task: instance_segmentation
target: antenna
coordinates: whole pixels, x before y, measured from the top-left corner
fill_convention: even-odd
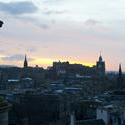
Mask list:
[[[100,55],[101,57],[102,53],[100,50]]]

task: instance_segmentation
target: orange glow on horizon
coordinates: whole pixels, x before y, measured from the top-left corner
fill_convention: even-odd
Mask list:
[[[30,61],[28,61],[28,66],[36,67],[34,66],[37,65],[40,67],[47,68],[48,66],[52,66],[53,64],[53,62],[58,62],[60,61],[57,59],[51,58],[45,58],[33,57],[34,60]],[[0,65],[12,65],[16,66],[23,67],[23,61],[19,61],[13,60],[14,61],[10,60],[6,60],[6,61],[1,59],[4,57],[8,57],[4,55],[0,55]],[[97,64],[95,63],[97,62],[93,63],[95,61],[90,62],[84,61],[84,63],[81,59],[80,61],[69,60],[69,63],[72,64],[83,64],[81,65],[86,66],[92,67]],[[115,67],[109,63],[106,63],[106,70],[109,71],[107,70],[112,71],[116,71],[118,70],[118,66],[116,64]],[[60,60],[61,62],[65,62],[68,60],[63,59],[65,60],[61,59],[63,60]]]
[[[7,56],[1,55],[0,54],[0,58],[6,57]]]
[[[82,64],[83,66],[87,66],[92,67],[96,64],[88,62],[87,62],[71,62],[71,64]]]
[[[35,60],[30,62],[31,65],[37,64],[38,65],[42,65],[45,69],[45,67],[50,66],[52,66],[53,62],[57,62],[60,61],[56,59],[55,61],[55,59],[47,58],[36,58]],[[77,62],[73,61],[69,61],[70,64],[81,64],[85,66],[93,67],[95,64],[90,62],[79,62],[75,61]],[[66,62],[66,60],[61,60],[61,62]],[[44,65],[45,66],[43,66],[43,65]]]

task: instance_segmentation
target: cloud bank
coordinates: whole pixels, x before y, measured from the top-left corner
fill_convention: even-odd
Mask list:
[[[21,1],[23,2],[10,2],[8,3],[0,2],[0,10],[7,13],[14,15],[25,14],[33,13],[37,11],[37,7],[31,2],[25,1]]]
[[[23,61],[25,57],[23,56],[25,55],[19,54],[18,55],[14,55],[5,57],[1,57],[2,60],[5,61]],[[28,58],[28,61],[33,61],[35,59],[31,58]]]

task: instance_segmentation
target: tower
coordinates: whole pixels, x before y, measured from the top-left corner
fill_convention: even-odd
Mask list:
[[[119,76],[122,76],[122,73],[121,64],[119,64]]]
[[[101,54],[100,52],[100,54],[99,59],[96,64],[96,67],[98,75],[105,75],[105,61],[103,61]]]
[[[24,66],[25,69],[26,67],[27,69],[28,65],[26,54],[25,55]]]
[[[117,81],[117,88],[120,89],[124,88],[125,87],[124,84],[124,80],[122,75],[122,71],[121,64],[119,64],[119,71]]]

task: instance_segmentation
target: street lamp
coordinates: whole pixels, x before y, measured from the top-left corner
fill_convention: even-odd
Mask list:
[[[2,23],[4,22],[0,20],[0,29],[4,23]]]

